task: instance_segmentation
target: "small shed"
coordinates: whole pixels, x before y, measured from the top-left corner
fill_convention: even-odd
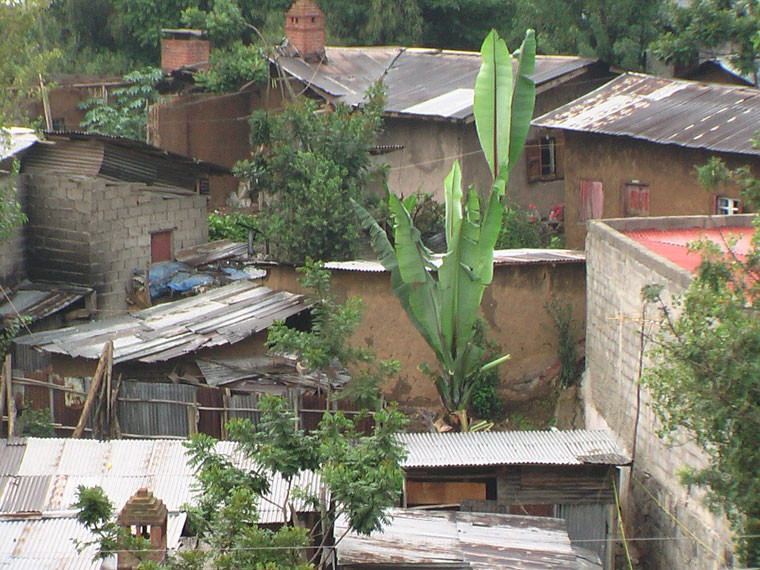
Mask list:
[[[616,444],[610,432],[582,430],[566,431],[544,431],[453,433],[415,433],[398,435],[408,454],[403,464],[405,475],[403,507],[442,506],[474,511],[554,517],[564,519],[571,540],[596,552],[605,563],[605,568],[611,568],[612,558],[611,541],[615,534],[614,491],[619,479],[618,467],[630,464],[629,456]]]

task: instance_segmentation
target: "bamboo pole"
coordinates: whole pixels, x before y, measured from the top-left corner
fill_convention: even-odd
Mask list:
[[[16,406],[12,388],[12,374],[11,357],[9,353],[5,358],[2,370],[2,375],[5,379],[6,393],[8,413],[8,425],[7,432],[8,438],[13,437],[15,429]]]
[[[113,343],[110,340],[105,346],[102,354],[98,362],[91,386],[83,408],[77,425],[72,435],[72,439],[81,437],[87,422],[88,417],[93,407],[98,390],[106,367],[110,368],[112,364]]]

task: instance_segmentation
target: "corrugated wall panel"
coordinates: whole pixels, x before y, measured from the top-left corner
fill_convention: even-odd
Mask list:
[[[612,506],[600,504],[585,504],[583,505],[556,505],[555,510],[555,516],[564,519],[567,523],[568,534],[573,544],[598,554],[605,565],[606,570],[610,569],[608,558],[609,538],[614,534],[609,527],[612,522]]]
[[[159,383],[127,381],[122,384],[119,397],[128,401],[119,401],[118,414],[121,430],[123,434],[146,436],[176,436],[185,437],[189,436],[187,406],[181,403],[193,403],[195,389],[191,386]],[[172,401],[177,403],[166,403],[154,400]]]

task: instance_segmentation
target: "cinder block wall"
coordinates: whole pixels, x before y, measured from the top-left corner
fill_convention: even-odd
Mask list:
[[[172,230],[172,252],[207,241],[206,198],[198,195],[165,198],[141,184],[115,183],[99,179],[35,174],[26,176],[29,202],[28,247],[28,274],[33,279],[68,282],[94,287],[97,293],[98,317],[113,316],[126,311],[126,286],[134,269],[145,269],[151,260],[151,232]]]
[[[636,429],[638,370],[642,308],[641,288],[649,284],[663,285],[667,298],[684,290],[691,282],[691,274],[657,256],[612,228],[631,230],[642,224],[652,227],[652,217],[590,223],[586,241],[587,281],[586,351],[587,367],[582,388],[587,428],[609,428],[615,433],[620,444],[630,452],[635,428],[637,439],[634,470],[624,469],[622,490],[626,495],[626,524],[629,536],[655,539],[633,543],[641,557],[641,568],[654,569],[689,568],[693,570],[724,568],[724,560],[731,561],[732,542],[727,522],[704,507],[702,490],[682,487],[677,474],[685,466],[699,468],[705,464],[705,458],[698,447],[690,442],[670,445],[658,437],[656,431],[659,424],[650,406],[651,395],[642,387],[639,423]],[[661,219],[663,224],[687,224],[681,227],[694,227],[695,220],[704,221],[707,217]],[[654,334],[653,323],[658,316],[651,307],[645,321],[647,334]],[[666,510],[673,514],[683,526],[676,523]],[[644,368],[651,362],[644,357]]]

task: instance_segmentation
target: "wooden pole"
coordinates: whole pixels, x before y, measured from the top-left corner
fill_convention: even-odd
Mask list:
[[[8,426],[7,432],[8,438],[13,437],[15,429],[16,406],[12,388],[12,374],[11,357],[9,353],[5,358],[2,370],[2,375],[5,379],[8,419]]]
[[[6,384],[7,380],[4,371],[4,366],[3,369],[3,373],[0,373],[0,431],[2,428],[2,420],[4,413],[5,409],[6,393]]]
[[[72,438],[80,438],[86,426],[87,420],[95,402],[96,397],[106,367],[110,368],[112,364],[113,344],[110,340],[105,346],[102,354],[100,358],[83,408],[77,425],[72,435]]]

